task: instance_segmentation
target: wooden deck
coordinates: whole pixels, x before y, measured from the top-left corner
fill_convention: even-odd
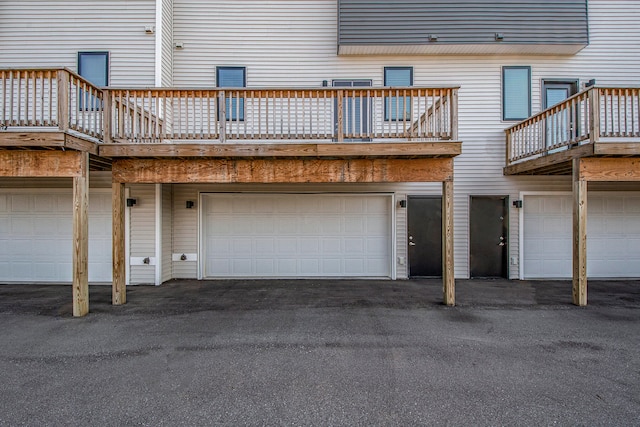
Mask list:
[[[104,166],[113,158],[168,158],[253,158],[307,158],[396,158],[453,157],[461,153],[458,131],[457,87],[349,88],[114,88],[98,88],[67,69],[0,69],[0,149],[70,149],[89,152],[92,156],[105,158]]]
[[[570,175],[573,170],[573,160],[584,158],[623,158],[640,156],[640,88],[627,87],[623,88],[593,87],[507,129],[506,134],[507,153],[505,175]],[[616,163],[606,162],[611,166]]]
[[[441,182],[443,202],[442,220],[443,238],[443,302],[448,305],[455,305],[455,285],[453,271],[453,158],[462,152],[458,138],[458,87],[345,88],[98,88],[67,69],[0,69],[0,177],[63,177],[73,179],[73,316],[84,316],[88,311],[88,228],[89,170],[112,170],[113,304],[126,303],[124,238],[125,183],[342,183]]]
[[[640,88],[630,87],[615,88],[607,87],[591,87],[542,112],[506,129],[506,158],[505,175],[570,175],[572,179],[573,205],[573,303],[580,306],[587,305],[587,226],[588,182],[640,182]]]

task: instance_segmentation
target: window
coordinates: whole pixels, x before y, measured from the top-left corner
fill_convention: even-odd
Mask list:
[[[103,87],[108,86],[109,62],[109,52],[78,52],[78,62],[77,66],[78,74],[97,87]],[[95,109],[98,107],[98,100],[81,90],[79,93],[79,109]]]
[[[227,87],[232,88],[241,88],[246,87],[246,67],[217,67],[216,72],[216,77],[217,87],[223,88]],[[238,96],[234,97],[230,93],[225,95],[226,120],[231,121],[244,121],[244,99]]]
[[[399,97],[389,97],[385,99],[385,120],[411,120],[411,112],[410,97]],[[384,67],[384,87],[407,87],[413,85],[413,67]]]
[[[352,135],[359,136],[367,134],[371,128],[372,117],[371,116],[370,102],[366,97],[354,96],[350,96],[347,90],[343,100],[343,133],[346,135]],[[372,81],[368,79],[351,80],[343,79],[336,79],[332,81],[332,87],[352,88],[372,87]],[[336,97],[334,100],[334,131],[337,136],[338,124],[338,101]],[[367,138],[355,138],[344,139],[347,141],[361,141],[370,140]]]
[[[531,115],[531,67],[527,66],[510,66],[502,68],[502,117],[504,121],[515,120],[523,120],[527,118]]]

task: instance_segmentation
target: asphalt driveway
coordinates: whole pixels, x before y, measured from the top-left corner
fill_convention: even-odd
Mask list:
[[[466,425],[640,425],[640,281],[589,281],[589,307],[571,306],[571,282],[469,281],[457,281],[457,308],[441,306],[441,280],[375,281],[174,281],[159,287],[141,286],[129,288],[126,306],[110,306],[110,286],[91,286],[91,314],[79,320],[71,317],[71,286],[0,285],[0,425]]]

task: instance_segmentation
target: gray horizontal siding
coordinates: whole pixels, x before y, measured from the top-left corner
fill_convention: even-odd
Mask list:
[[[438,36],[437,44],[456,44],[460,45],[490,43],[515,44],[588,44],[587,13],[587,0],[489,0],[445,1],[423,0],[388,1],[384,0],[338,0],[339,22],[338,37],[339,45],[367,45],[422,44],[429,43],[428,38],[430,34]],[[495,33],[504,33],[503,42],[495,42]]]

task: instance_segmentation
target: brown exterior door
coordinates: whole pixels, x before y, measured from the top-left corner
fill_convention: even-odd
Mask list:
[[[440,196],[408,196],[408,243],[409,277],[442,277],[442,200]]]
[[[471,196],[470,204],[470,277],[475,278],[508,277],[508,196]]]

